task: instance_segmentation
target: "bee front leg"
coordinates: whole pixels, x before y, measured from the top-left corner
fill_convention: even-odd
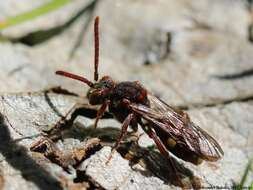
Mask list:
[[[128,126],[129,126],[131,121],[134,117],[134,114],[132,113],[128,115],[124,121],[122,125],[121,133],[120,134],[118,138],[111,151],[111,154],[110,154],[108,159],[106,163],[107,165],[111,159],[113,154],[117,148],[118,148],[120,143],[126,134],[127,132]]]
[[[98,123],[99,119],[101,119],[101,118],[105,112],[106,110],[106,109],[110,103],[109,99],[108,101],[105,101],[100,108],[97,113],[96,120],[95,118],[94,128],[96,128]]]

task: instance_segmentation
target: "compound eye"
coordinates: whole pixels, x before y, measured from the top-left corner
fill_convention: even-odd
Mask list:
[[[104,80],[106,81],[100,81],[102,82],[102,86],[105,88],[112,88],[114,84],[113,81],[109,80]]]
[[[102,86],[106,88],[109,88],[110,86],[108,82],[109,81],[102,81]]]

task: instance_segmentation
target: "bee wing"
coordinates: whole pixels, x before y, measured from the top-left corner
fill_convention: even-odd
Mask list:
[[[163,130],[178,143],[194,152],[201,158],[210,161],[215,161],[219,159],[224,155],[223,151],[217,141],[206,132],[192,122],[187,114],[180,110],[178,110],[168,105],[164,102],[158,98],[148,93],[148,98],[150,102],[150,107],[141,104],[137,104],[133,103],[130,105],[133,111],[138,114],[143,118],[148,121],[154,124],[154,127],[158,127]]]

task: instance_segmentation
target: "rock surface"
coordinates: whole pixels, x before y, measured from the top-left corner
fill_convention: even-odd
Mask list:
[[[65,187],[68,188],[67,184],[73,183],[81,171],[95,186],[107,189],[155,189],[177,188],[169,183],[162,174],[161,168],[166,168],[170,171],[162,156],[155,151],[152,151],[147,154],[148,148],[140,142],[150,141],[151,145],[153,142],[145,135],[139,140],[141,148],[146,151],[144,158],[152,160],[152,166],[142,165],[141,162],[130,167],[130,162],[117,153],[113,154],[113,159],[106,165],[107,160],[110,152],[110,148],[106,146],[92,155],[69,173],[65,171],[59,166],[49,161],[40,154],[29,151],[30,145],[41,138],[41,132],[54,124],[60,119],[60,115],[65,115],[75,103],[79,103],[84,100],[74,96],[40,92],[40,93],[1,95],[1,144],[0,150],[1,168],[4,179],[4,189],[8,189],[12,180],[18,181],[18,185],[24,183],[28,189],[32,188],[34,189],[43,187],[51,188],[58,184],[59,188]],[[253,155],[252,142],[253,135],[251,131],[247,133],[241,131],[249,130],[253,122],[251,116],[253,105],[253,101],[245,103],[235,102],[210,108],[193,109],[188,111],[194,122],[199,125],[213,136],[220,142],[225,153],[224,157],[220,161],[213,163],[206,162],[199,166],[197,166],[177,160],[176,163],[182,165],[192,173],[189,177],[192,175],[201,179],[203,187],[218,186],[224,186],[233,187],[233,182],[238,183],[242,177],[246,164]],[[103,139],[115,139],[119,130],[119,124],[104,120],[100,123],[101,131],[92,130],[89,126],[93,123],[88,118],[83,118],[73,127],[72,132],[64,134],[62,140],[57,141],[57,145],[65,154],[77,147],[87,138],[96,137]],[[238,111],[244,113],[244,117],[234,119]],[[27,172],[27,166],[22,166],[24,160],[29,166],[32,162],[32,166]],[[84,183],[87,179],[85,178],[74,185],[78,186]],[[25,181],[37,172],[36,176],[30,180],[30,183]],[[252,173],[249,174],[248,181],[253,179]],[[241,126],[245,127],[244,130],[236,127]],[[45,177],[38,180],[40,174]],[[24,171],[27,176],[23,179]],[[113,130],[111,126],[117,127]],[[159,167],[155,170],[149,169]],[[46,177],[45,173],[50,176]]]
[[[93,26],[92,19],[94,15],[100,15],[100,62],[99,69],[100,75],[111,75],[116,81],[138,80],[149,90],[171,105],[178,106],[188,110],[192,120],[213,136],[221,145],[225,153],[223,159],[214,163],[205,162],[199,167],[176,159],[177,164],[186,168],[186,178],[199,177],[204,187],[217,186],[228,187],[239,183],[248,162],[253,156],[253,120],[252,116],[253,108],[253,45],[250,39],[253,17],[251,5],[247,1],[217,0],[190,1],[186,0],[160,0],[156,2],[144,0],[137,1],[127,0],[123,1],[109,0],[98,1],[93,12],[87,12],[72,25],[57,35],[41,43],[30,46],[20,41],[12,44],[11,39],[20,39],[42,30],[49,30],[61,26],[91,1],[75,0],[64,8],[26,23],[0,31],[1,35],[11,40],[0,43],[0,111],[1,115],[0,130],[0,189],[37,189],[83,189],[87,188],[122,189],[177,189],[167,172],[171,171],[163,157],[154,150],[149,150],[153,143],[146,134],[139,138],[139,146],[130,146],[131,150],[144,157],[137,163],[132,164],[127,158],[125,154],[131,140],[126,140],[107,166],[105,163],[110,152],[110,148],[119,133],[120,124],[112,119],[103,119],[99,124],[100,128],[94,131],[92,127],[94,121],[88,117],[78,117],[73,128],[63,133],[64,138],[56,142],[57,147],[64,153],[70,152],[90,138],[97,137],[101,139],[101,147],[93,152],[79,164],[68,171],[42,154],[29,151],[30,145],[40,139],[42,130],[50,128],[77,103],[87,104],[87,100],[83,97],[87,91],[87,87],[77,82],[55,76],[54,72],[59,69],[83,75],[89,79],[93,79]],[[18,2],[9,0],[0,2],[0,20],[31,9],[48,1],[37,2],[29,0]],[[81,97],[62,92],[55,93],[43,89],[59,85],[81,96]],[[70,55],[77,41],[82,43],[70,60]],[[246,186],[253,180],[252,170],[247,179]],[[81,38],[78,37],[86,24],[87,28]],[[94,108],[87,110],[94,115]]]

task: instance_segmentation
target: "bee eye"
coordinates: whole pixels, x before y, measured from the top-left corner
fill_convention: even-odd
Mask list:
[[[106,80],[101,82],[103,87],[107,88],[111,88],[113,86],[111,81]]]

